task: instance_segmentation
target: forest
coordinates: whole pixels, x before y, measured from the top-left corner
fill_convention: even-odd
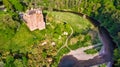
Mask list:
[[[73,50],[83,47],[89,46],[92,44],[96,44],[101,43],[97,34],[96,33],[96,27],[95,27],[86,19],[77,15],[71,13],[57,12],[53,10],[55,9],[67,11],[71,11],[81,13],[90,17],[91,17],[100,22],[100,26],[104,26],[107,30],[115,43],[116,48],[114,50],[114,56],[113,58],[115,67],[120,67],[120,0],[0,0],[0,67],[57,67],[63,55]],[[20,18],[20,14],[31,8],[39,8],[43,9],[43,13],[46,23],[46,29],[44,30],[40,30],[30,31],[27,27],[24,20]],[[85,51],[88,54],[93,54],[98,52],[101,48],[101,45],[99,48],[93,49],[89,49]],[[95,36],[93,37],[91,36],[90,31],[94,32]],[[106,67],[106,64],[102,64],[98,66],[101,67]],[[47,42],[48,43],[44,45],[40,45],[45,42]],[[54,46],[50,44],[55,43]],[[44,8],[48,8],[45,11]],[[63,34],[66,33],[68,34]]]

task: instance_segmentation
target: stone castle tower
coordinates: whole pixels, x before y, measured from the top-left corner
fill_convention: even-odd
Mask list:
[[[42,12],[42,10],[38,9],[30,9],[32,10],[27,10],[26,13],[23,14],[23,18],[26,23],[26,24],[30,30],[31,31],[33,31],[37,29],[41,30],[45,29],[45,25],[44,18]]]

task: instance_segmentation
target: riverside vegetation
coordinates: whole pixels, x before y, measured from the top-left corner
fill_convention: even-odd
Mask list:
[[[69,10],[70,10],[83,13],[95,18],[96,19],[102,22],[101,26],[105,26],[110,33],[116,43],[118,47],[114,52],[115,67],[119,67],[120,65],[120,57],[119,53],[120,35],[120,1],[118,0],[98,0],[71,0],[34,0],[15,0],[17,1],[11,0],[0,0],[0,4],[4,4],[6,8],[7,11],[5,12],[1,10],[0,13],[0,61],[4,63],[5,67],[33,67],[37,65],[37,66],[46,67],[57,67],[57,65],[60,59],[63,55],[71,50],[90,45],[94,44],[99,43],[99,41],[97,37],[96,38],[92,40],[92,37],[88,34],[90,30],[94,30],[93,26],[90,23],[90,22],[83,18],[76,15],[70,13],[54,12],[51,10],[54,8]],[[25,24],[24,21],[21,20],[19,16],[19,12],[24,11],[32,7],[36,8],[39,7],[48,7],[49,9],[48,11],[44,11],[44,14],[48,14],[46,16],[46,29],[41,31],[37,30],[33,31],[34,32],[29,31],[29,30]],[[71,33],[72,32],[71,27],[72,27],[74,32],[70,38],[68,42],[68,46],[70,49],[66,47],[62,48],[57,54],[57,52],[64,44],[67,38]],[[45,42],[47,42],[47,44],[43,45],[41,44]],[[69,34],[66,35],[62,34],[65,32]],[[53,46],[52,43],[56,43]]]

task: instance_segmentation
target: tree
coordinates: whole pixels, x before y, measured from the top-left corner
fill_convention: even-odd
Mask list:
[[[4,4],[8,11],[13,11],[13,9],[12,4],[8,1],[10,0],[3,0],[3,4]]]
[[[114,0],[114,4],[116,7],[116,8],[120,10],[120,0]]]
[[[16,11],[23,11],[24,9],[22,8],[24,8],[22,4],[21,4],[19,0],[10,0],[8,1],[12,4]]]

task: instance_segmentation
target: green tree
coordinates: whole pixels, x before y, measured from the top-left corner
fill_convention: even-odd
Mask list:
[[[114,4],[116,8],[120,10],[120,0],[114,0]]]
[[[19,11],[23,11],[24,9],[23,5],[21,4],[19,0],[9,0],[11,4],[12,4],[15,9],[15,10]]]
[[[8,11],[13,10],[12,4],[8,1],[10,0],[3,0],[3,4],[4,4]]]

